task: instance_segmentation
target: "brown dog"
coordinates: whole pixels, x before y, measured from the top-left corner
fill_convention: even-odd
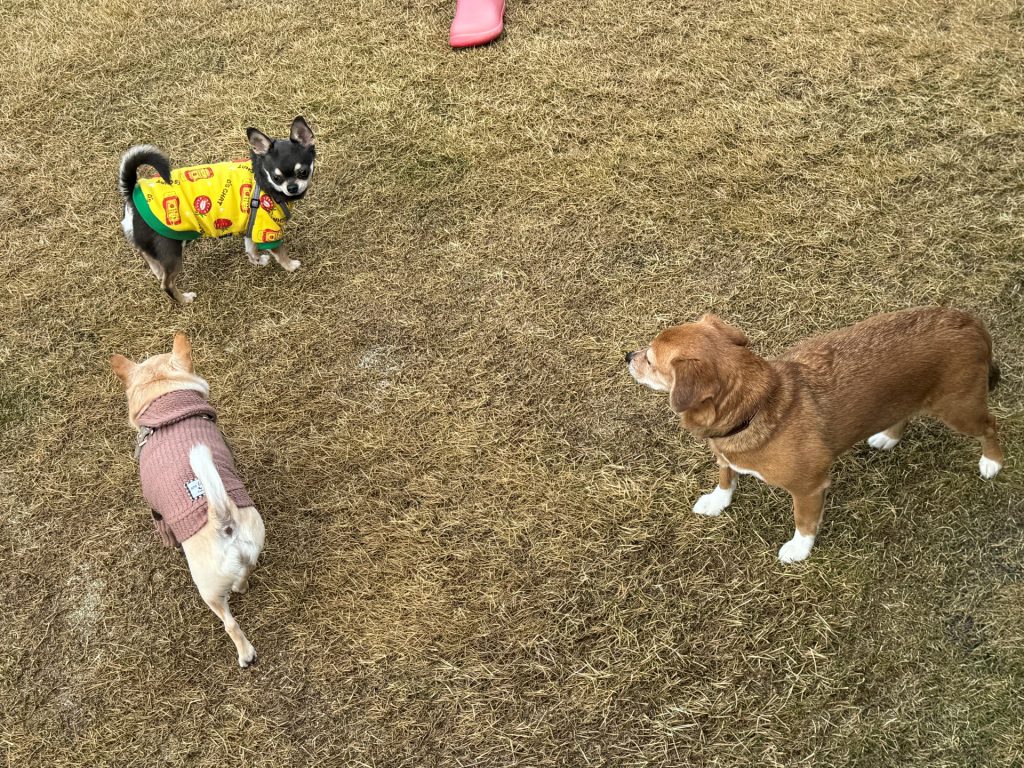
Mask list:
[[[248,579],[264,546],[265,534],[264,521],[237,476],[230,452],[216,424],[216,414],[208,402],[209,384],[193,371],[191,346],[185,334],[175,335],[171,354],[159,354],[137,364],[117,353],[110,358],[112,369],[126,387],[130,425],[139,430],[136,452],[144,496],[152,509],[156,531],[166,546],[180,545],[185,555],[194,581],[204,601],[218,617],[237,648],[239,666],[247,667],[256,660],[256,651],[232,615],[227,601],[231,592],[242,593],[248,591]]]
[[[860,440],[885,451],[895,447],[910,417],[920,414],[934,415],[953,429],[980,440],[983,454],[979,465],[982,478],[993,478],[1004,464],[996,424],[987,407],[987,393],[999,379],[990,337],[980,320],[962,311],[933,306],[874,316],[855,325],[803,341],[769,361],[749,350],[744,333],[710,314],[697,321],[663,330],[649,346],[626,355],[630,373],[641,384],[670,394],[670,406],[687,430],[707,441],[720,466],[720,485],[697,501],[693,512],[715,516],[730,504],[736,483],[735,474],[751,474],[792,494],[796,535],[779,550],[779,559],[786,564],[807,558],[821,522],[824,497],[832,461]]]

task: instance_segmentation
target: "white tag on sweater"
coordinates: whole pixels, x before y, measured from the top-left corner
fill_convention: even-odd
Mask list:
[[[193,479],[184,484],[193,501],[201,497],[205,496],[205,491],[199,479]]]

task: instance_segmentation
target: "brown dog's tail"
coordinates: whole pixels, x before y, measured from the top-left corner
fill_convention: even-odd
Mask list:
[[[968,315],[971,322],[980,333],[987,351],[988,363],[988,391],[992,392],[1000,381],[1001,375],[1000,367],[994,356],[994,346],[991,335],[980,318],[972,315]]]

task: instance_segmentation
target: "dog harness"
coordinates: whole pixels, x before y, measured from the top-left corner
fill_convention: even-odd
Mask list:
[[[208,521],[206,493],[189,464],[189,452],[196,444],[204,444],[210,448],[214,463],[230,499],[239,507],[255,506],[236,473],[231,452],[216,424],[216,412],[200,393],[192,390],[179,390],[159,397],[146,408],[138,420],[140,426],[136,450],[143,494],[152,511],[155,528],[162,543],[169,547],[178,545],[198,532]]]
[[[279,203],[262,191],[259,183],[254,179],[251,161],[246,160],[172,170],[170,185],[158,177],[139,179],[133,193],[133,204],[147,224],[157,233],[171,239],[186,241],[204,236],[215,237],[242,235],[251,238],[259,249],[270,249],[281,245],[284,224],[291,216],[286,205]]]

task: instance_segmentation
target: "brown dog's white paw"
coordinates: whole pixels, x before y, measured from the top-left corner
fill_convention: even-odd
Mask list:
[[[815,540],[815,536],[805,536],[796,531],[794,537],[780,548],[778,555],[779,560],[785,564],[802,561],[808,557]]]
[[[984,456],[983,455],[979,462],[979,470],[983,479],[990,479],[996,476],[999,472],[1003,465],[999,462]]]
[[[892,438],[884,432],[880,432],[873,435],[867,439],[867,443],[872,447],[879,450],[891,450],[901,441],[897,438]]]
[[[716,486],[712,492],[703,495],[698,499],[693,508],[694,513],[705,516],[717,516],[726,508],[730,505],[735,488],[735,481],[730,489],[724,489],[720,486]]]
[[[255,650],[250,644],[247,651],[239,654],[238,660],[240,668],[247,668],[256,663],[258,658]]]
[[[181,296],[181,304],[185,305],[191,303],[196,298],[197,294],[194,292],[184,292],[180,294]]]

